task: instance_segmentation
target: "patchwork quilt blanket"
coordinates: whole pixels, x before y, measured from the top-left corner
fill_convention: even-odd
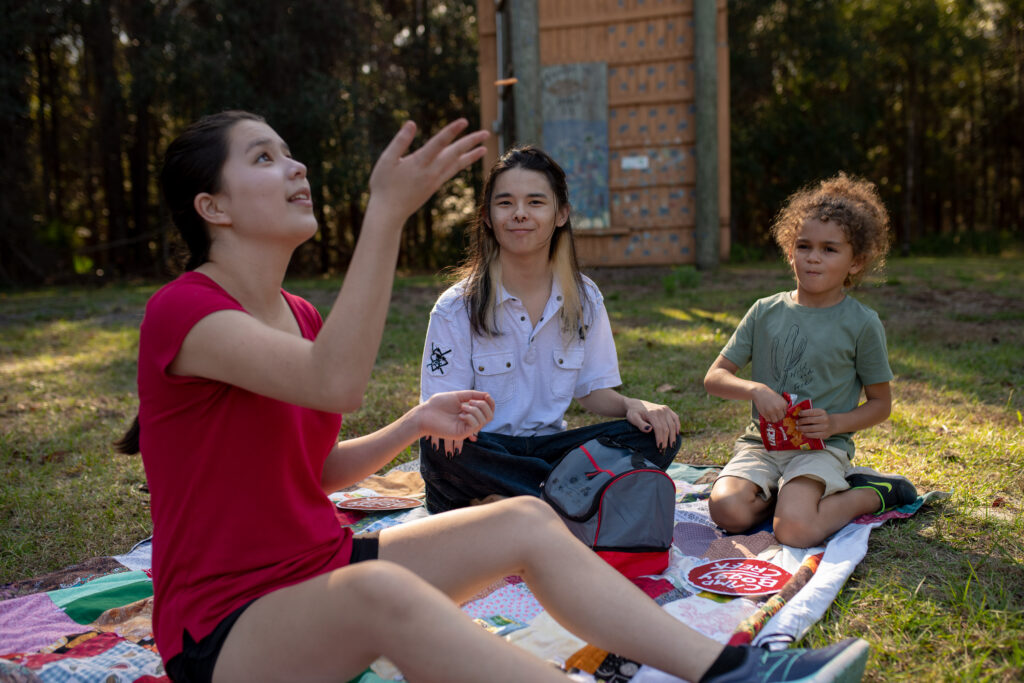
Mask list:
[[[778,544],[767,527],[745,535],[725,535],[710,521],[707,504],[713,469],[675,464],[669,470],[677,488],[673,545],[668,568],[661,575],[636,578],[634,582],[670,614],[720,642],[761,644],[781,649],[800,639],[824,613],[867,550],[870,531],[892,519],[907,518],[940,493],[930,493],[911,504],[879,516],[867,515],[856,519],[818,548],[798,549]],[[163,683],[168,681],[153,639],[151,619],[153,592],[150,574],[151,546],[148,538],[124,554],[95,558],[50,574],[0,586],[0,682]],[[565,669],[571,680],[616,683],[667,683],[679,679],[588,645],[558,625],[543,609],[520,578],[509,575],[462,604],[463,612],[482,627]],[[387,475],[372,477],[357,487],[331,495],[338,502],[374,496],[422,496],[422,482],[415,472],[395,470]],[[427,515],[423,507],[409,509],[338,512],[339,522],[359,533],[378,530]],[[400,671],[382,658],[355,680],[361,683],[403,680]]]

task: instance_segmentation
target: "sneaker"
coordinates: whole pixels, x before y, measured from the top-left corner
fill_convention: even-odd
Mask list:
[[[869,652],[869,644],[862,639],[851,638],[821,649],[803,649],[793,648],[776,651],[750,646],[741,646],[747,649],[747,657],[740,667],[724,674],[711,678],[708,683],[748,683],[752,682],[771,683],[829,683],[855,683],[861,681]]]
[[[880,514],[890,510],[916,501],[918,495],[916,489],[909,479],[899,475],[887,473],[880,473],[868,467],[855,467],[848,470],[845,478],[850,485],[851,489],[870,489],[876,492],[881,500],[881,508],[874,514]]]

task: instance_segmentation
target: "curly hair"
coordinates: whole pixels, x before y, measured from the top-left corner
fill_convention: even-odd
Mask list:
[[[806,186],[790,196],[774,220],[771,229],[774,239],[787,257],[791,253],[802,226],[808,219],[835,223],[840,226],[852,247],[854,259],[862,263],[863,267],[858,273],[847,276],[844,286],[849,288],[859,283],[868,272],[882,270],[889,250],[891,237],[889,215],[873,183],[840,172],[837,176]]]

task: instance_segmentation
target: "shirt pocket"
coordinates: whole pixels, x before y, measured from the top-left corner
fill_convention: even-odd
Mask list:
[[[557,348],[551,353],[552,366],[550,386],[553,397],[557,399],[571,398],[576,385],[578,376],[584,360],[584,349],[565,349]]]
[[[474,388],[488,393],[497,404],[506,402],[515,394],[515,383],[514,379],[515,359],[514,354],[509,352],[476,353],[472,359],[474,374]]]

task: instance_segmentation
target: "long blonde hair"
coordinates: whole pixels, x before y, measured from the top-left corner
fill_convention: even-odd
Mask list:
[[[501,334],[496,318],[496,307],[501,279],[500,246],[489,223],[489,209],[496,180],[502,173],[515,168],[540,172],[548,179],[556,202],[556,210],[570,207],[565,172],[550,156],[535,146],[527,145],[509,149],[492,167],[485,182],[483,195],[477,211],[469,254],[464,262],[456,271],[456,276],[466,280],[464,296],[473,332],[484,336],[495,336]],[[562,226],[556,226],[551,238],[549,256],[552,272],[562,292],[561,329],[563,340],[567,343],[575,337],[583,338],[585,334],[584,307],[590,304],[578,263],[572,231],[571,214]]]

